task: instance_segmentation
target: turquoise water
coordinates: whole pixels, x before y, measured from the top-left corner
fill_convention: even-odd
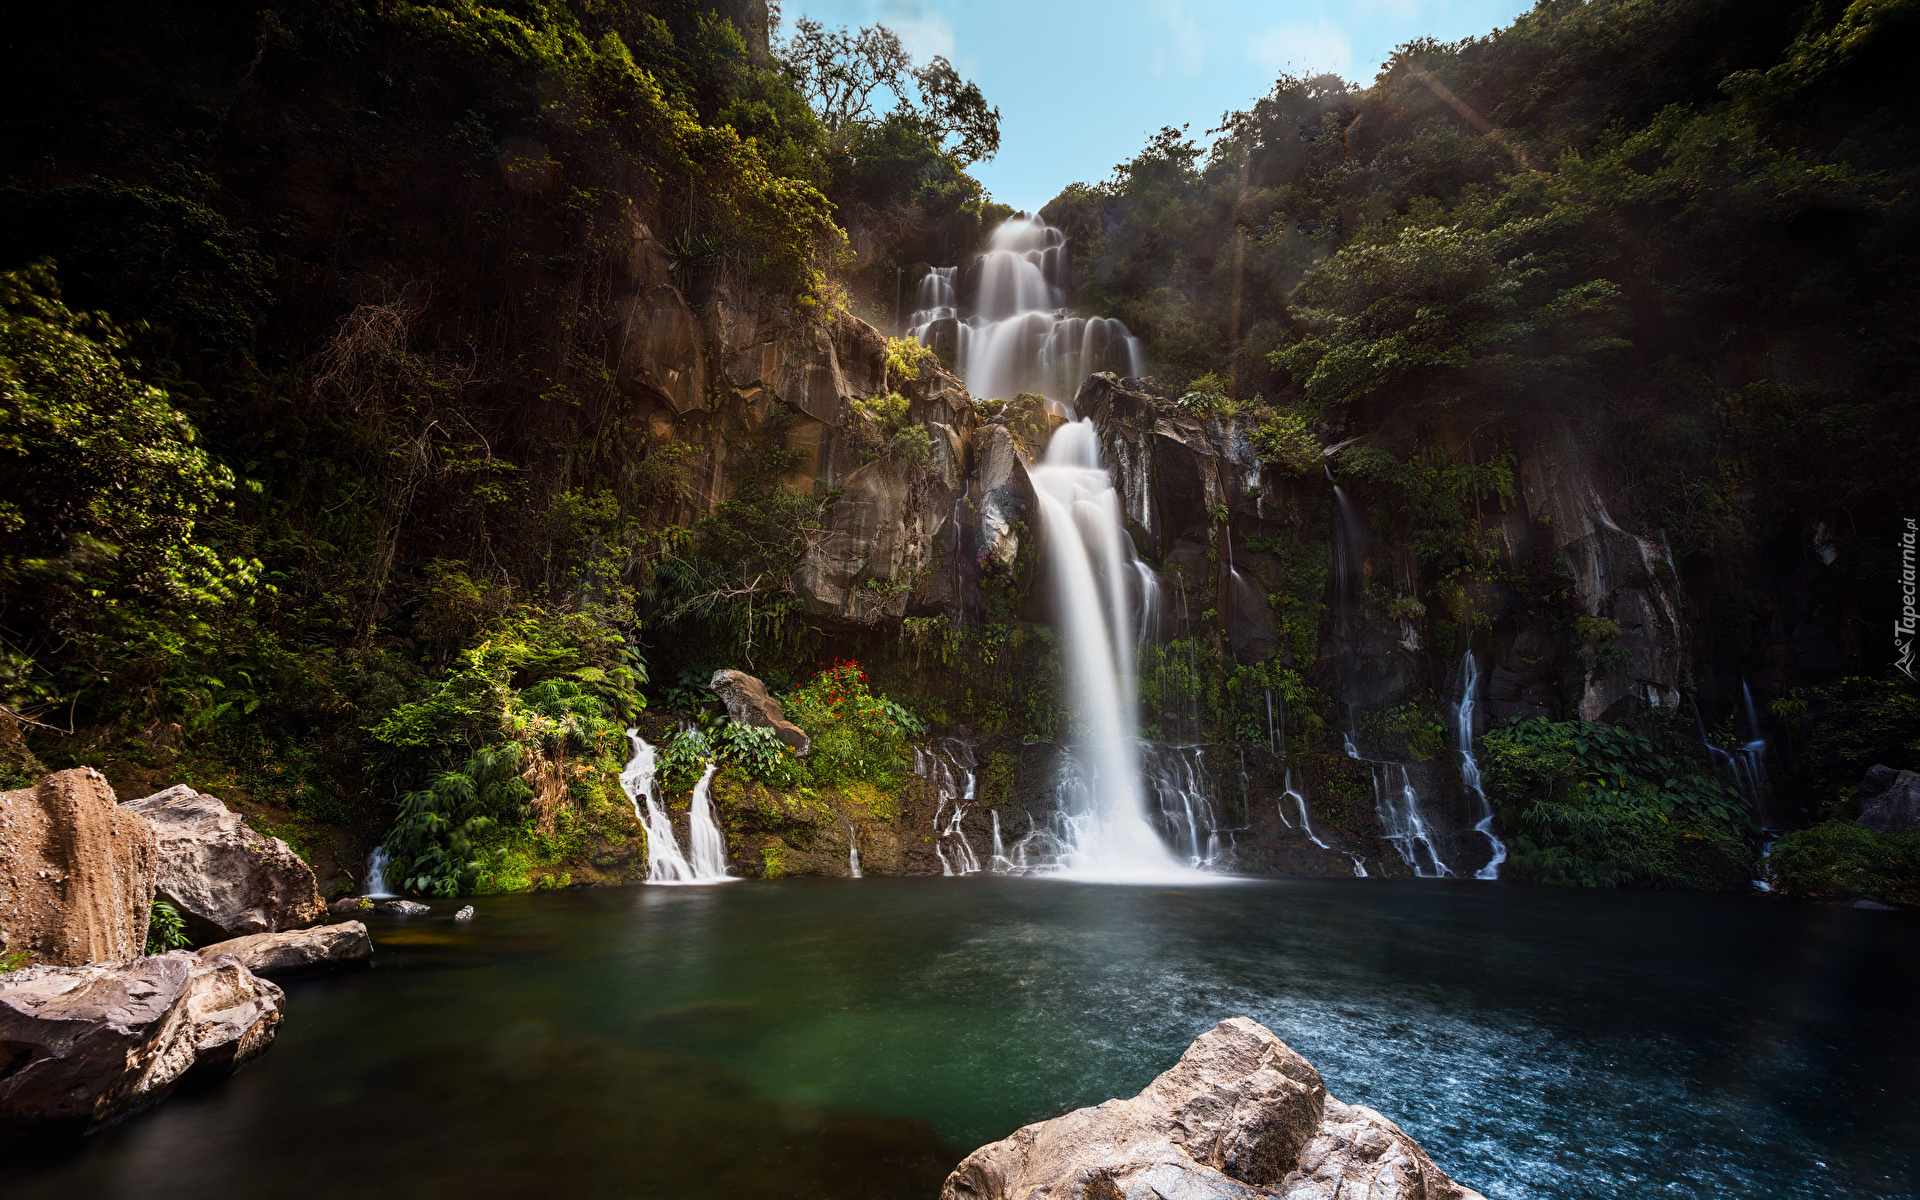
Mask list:
[[[290,986],[286,1023],[272,1052],[241,1075],[153,1110],[69,1150],[0,1166],[0,1193],[10,1197],[343,1196],[930,1197],[960,1155],[1027,1122],[1139,1089],[1219,1018],[1250,1015],[1315,1061],[1335,1096],[1376,1107],[1405,1126],[1452,1175],[1494,1197],[1914,1196],[1920,1189],[1912,1148],[1920,1143],[1920,920],[1906,914],[1798,905],[1762,898],[1530,889],[1480,884],[1270,880],[1170,890],[978,878],[745,882],[714,888],[625,888],[481,899],[471,926],[434,916],[379,922],[374,970]]]

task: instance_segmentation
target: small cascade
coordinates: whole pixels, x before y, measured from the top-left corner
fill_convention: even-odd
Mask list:
[[[914,746],[914,773],[935,785],[938,800],[933,820],[935,839],[934,848],[944,876],[957,876],[980,873],[983,868],[965,833],[962,822],[968,810],[965,802],[974,800],[977,785],[976,764],[970,745],[956,739],[943,739],[941,744],[947,753],[928,747]],[[993,814],[995,849],[988,868],[997,872],[1003,869],[998,836],[998,813]],[[947,816],[948,804],[953,804],[951,817]]]
[[[1008,858],[1001,831],[999,813],[997,809],[990,809],[992,836],[992,846],[988,869],[997,874],[1011,873],[1016,869],[1014,863]]]
[[[709,761],[700,780],[693,789],[689,813],[690,862],[697,882],[722,882],[733,878],[727,874],[724,840],[718,826],[717,816],[711,801],[710,786],[717,769],[717,763]]]
[[[1491,845],[1492,857],[1474,876],[1479,880],[1498,880],[1500,866],[1507,860],[1506,847],[1493,830],[1494,812],[1484,790],[1481,775],[1474,752],[1474,719],[1479,672],[1476,659],[1469,648],[1464,657],[1462,667],[1462,697],[1456,712],[1456,737],[1462,760],[1461,768],[1463,785],[1466,793],[1477,801],[1479,814],[1474,829],[1487,837]]]
[[[1405,764],[1367,758],[1360,753],[1355,701],[1348,699],[1349,726],[1344,745],[1350,757],[1369,764],[1376,801],[1376,815],[1387,838],[1418,877],[1453,877],[1454,873],[1438,855],[1432,830],[1424,816],[1418,795]],[[1335,605],[1333,626],[1336,645],[1349,686],[1358,674],[1362,635],[1360,600],[1366,587],[1365,525],[1360,513],[1340,485],[1332,484],[1336,512],[1331,534],[1336,565],[1333,574]]]
[[[859,854],[857,844],[857,831],[852,824],[848,822],[847,827],[849,858],[849,877],[855,879],[862,878]]]
[[[366,876],[362,894],[369,898],[390,898],[394,896],[385,879],[385,871],[389,861],[389,856],[384,844],[376,846],[370,853],[366,863]]]
[[[1742,678],[1742,699],[1748,739],[1732,756],[1742,789],[1749,794],[1761,826],[1767,830],[1774,827],[1769,810],[1771,797],[1769,779],[1765,762],[1768,743],[1761,729],[1748,682]]]
[[[961,319],[953,268],[936,268],[921,280],[909,334],[934,347],[951,336],[950,353],[971,395],[1008,401],[1021,393],[1034,393],[1065,404],[1088,375],[1105,369],[1136,377],[1145,371],[1140,345],[1119,319],[1072,316],[1064,309],[1069,261],[1063,232],[1023,213],[1004,222],[991,233],[987,247],[972,268],[973,315]]]
[[[1324,850],[1333,849],[1315,834],[1311,826],[1307,803],[1302,793],[1294,788],[1291,776],[1291,768],[1287,768],[1284,778],[1283,802],[1290,797],[1297,806],[1301,828],[1315,845]],[[1280,806],[1281,820],[1291,828],[1293,824],[1286,819],[1284,802]],[[1363,867],[1358,873],[1364,875]]]
[[[1177,852],[1184,855],[1190,868],[1205,869],[1220,865],[1223,833],[1230,837],[1232,831],[1222,829],[1212,801],[1217,790],[1207,766],[1205,746],[1196,745],[1180,746],[1141,742],[1141,755],[1144,785],[1158,827],[1162,830],[1169,845]]]
[[[734,878],[726,874],[724,848],[713,814],[707,789],[718,766],[710,761],[695,792],[690,815],[690,836],[696,853],[692,862],[682,855],[670,818],[656,793],[657,749],[639,736],[637,729],[626,730],[633,753],[621,774],[620,783],[646,833],[648,857],[648,884],[685,884],[725,882]],[[709,852],[704,860],[701,855],[703,844]]]

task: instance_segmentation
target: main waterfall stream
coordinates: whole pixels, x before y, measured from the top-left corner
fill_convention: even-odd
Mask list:
[[[477,917],[455,923],[450,900],[423,918],[368,917],[377,949],[371,971],[287,984],[287,1014],[273,1049],[238,1075],[95,1134],[74,1150],[0,1156],[0,1194],[14,1200],[240,1197],[308,1198],[628,1196],[676,1200],[934,1200],[945,1172],[965,1153],[1026,1123],[1139,1090],[1216,1020],[1243,1014],[1265,1023],[1316,1064],[1336,1097],[1378,1108],[1406,1127],[1449,1173],[1495,1200],[1913,1196],[1920,1183],[1912,1148],[1920,1143],[1920,922],[1912,916],[1739,896],[1532,888],[1447,881],[1287,880],[1209,887],[1126,888],[988,876],[747,881],[719,888],[626,887],[473,898]]]

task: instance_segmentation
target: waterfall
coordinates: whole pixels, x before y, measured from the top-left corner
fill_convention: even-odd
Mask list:
[[[375,847],[369,854],[366,865],[366,877],[362,895],[371,898],[388,898],[394,896],[385,880],[385,870],[389,860],[389,856],[384,844]]]
[[[1369,764],[1376,801],[1376,815],[1387,838],[1418,877],[1448,877],[1455,874],[1440,858],[1409,773],[1405,764],[1368,758],[1360,754],[1356,702],[1352,697],[1359,669],[1362,634],[1360,603],[1366,586],[1365,525],[1355,505],[1338,484],[1332,485],[1336,516],[1331,527],[1335,564],[1333,576],[1335,596],[1334,633],[1349,691],[1347,703],[1349,726],[1344,745],[1350,757]]]
[[[1144,370],[1139,343],[1119,319],[1069,316],[1063,308],[1067,282],[1068,258],[1064,233],[1031,216],[1021,213],[997,226],[972,271],[974,316],[960,319],[954,268],[936,268],[921,280],[909,334],[931,346],[951,335],[955,366],[972,395],[990,399],[1011,399],[1024,391],[1064,403],[1069,402],[1086,376],[1104,369],[1138,377]]]
[[[992,848],[988,868],[994,873],[1007,873],[1015,870],[1014,865],[1007,856],[1002,836],[998,809],[991,809]]]
[[[857,846],[857,832],[853,824],[847,823],[849,859],[849,877],[855,879],[862,878],[859,854]]]
[[[1324,850],[1332,850],[1330,846],[1317,836],[1311,827],[1307,803],[1303,794],[1294,788],[1291,776],[1291,767],[1285,771],[1283,784],[1284,788],[1283,799],[1290,798],[1297,804],[1301,827],[1312,842],[1318,847]],[[1287,821],[1282,804],[1280,814],[1283,822],[1291,827],[1291,822]]]
[[[1069,695],[1079,725],[1070,753],[1072,773],[1062,795],[1061,866],[1070,874],[1119,880],[1145,880],[1182,873],[1149,822],[1136,722],[1135,640],[1129,582],[1137,578],[1131,542],[1125,533],[1118,494],[1100,461],[1097,435],[1090,419],[1062,425],[1053,435],[1043,463],[1030,472],[1042,513],[1043,538],[1060,631],[1064,634]]]
[[[726,874],[724,851],[707,792],[716,767],[710,760],[696,790],[690,820],[695,859],[691,864],[681,853],[670,818],[655,792],[657,758],[656,748],[640,737],[636,728],[626,730],[633,752],[620,777],[620,783],[646,833],[648,857],[648,884],[683,884],[725,882],[732,878]],[[701,856],[704,831],[709,856],[704,862]]]
[[[1507,860],[1506,848],[1493,829],[1494,813],[1483,787],[1481,775],[1474,753],[1474,718],[1479,671],[1473,654],[1470,648],[1464,656],[1462,668],[1463,679],[1461,700],[1456,713],[1456,735],[1462,760],[1461,767],[1463,785],[1466,792],[1477,800],[1479,812],[1474,828],[1488,838],[1492,852],[1491,860],[1475,874],[1477,879],[1498,880],[1500,866]]]
[[[696,882],[722,882],[733,878],[727,875],[724,842],[710,796],[710,786],[717,769],[717,762],[709,761],[701,778],[693,790],[689,814],[690,861]]]

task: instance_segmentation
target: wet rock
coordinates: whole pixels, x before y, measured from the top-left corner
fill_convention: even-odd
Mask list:
[[[180,785],[121,806],[147,819],[159,841],[156,894],[180,909],[189,936],[200,942],[300,927],[321,919],[327,914],[312,871],[281,839],[262,837],[217,798]]]
[[[404,900],[390,900],[377,905],[378,910],[392,915],[405,916],[412,916],[423,915],[430,911],[430,906],[419,902]]]
[[[715,672],[708,685],[725,704],[732,719],[742,724],[772,728],[783,743],[793,748],[802,757],[810,750],[810,741],[804,731],[786,719],[779,702],[771,697],[760,680],[737,670],[724,669]]]
[[[891,453],[855,469],[842,479],[840,495],[826,514],[824,534],[811,545],[792,579],[806,612],[837,626],[867,628],[905,616],[913,581],[934,558],[937,535],[949,519],[955,489],[942,488],[930,467]],[[942,465],[952,453],[934,444],[933,464]]]
[[[369,896],[348,896],[334,901],[327,911],[336,916],[354,913],[363,913],[375,911],[375,903]]]
[[[269,1048],[278,1027],[285,996],[276,985],[256,977],[230,954],[207,961],[187,950],[120,963],[32,967],[0,977],[0,1126],[30,1135],[83,1133],[158,1101],[187,1076],[229,1073]]]
[[[1118,1099],[1028,1126],[969,1155],[946,1180],[941,1200],[1251,1200],[1260,1197],[1319,1200],[1361,1195],[1373,1200],[1479,1200],[1478,1194],[1450,1181],[1398,1127],[1371,1110],[1332,1100],[1314,1068],[1264,1027],[1243,1017],[1223,1021],[1194,1042],[1178,1062],[1132,1099]]]
[[[977,571],[1012,568],[1019,554],[1022,534],[1030,532],[1039,519],[1038,502],[1026,465],[1010,432],[1002,425],[986,425],[978,429],[975,448],[976,473],[967,495],[977,519],[969,541],[971,566]]]
[[[471,921],[475,915],[475,910],[471,904],[463,907],[455,913],[453,919],[460,922]]]
[[[1858,823],[1867,828],[1885,834],[1920,832],[1920,773],[1877,765],[1867,772],[1857,792],[1860,808]]]
[[[365,925],[357,920],[334,925],[251,935],[201,948],[197,953],[202,960],[209,962],[224,954],[232,956],[253,973],[264,976],[288,975],[320,971],[364,962],[371,957],[373,947]]]
[[[130,959],[142,953],[159,859],[155,834],[145,821],[121,808],[103,776],[88,767],[49,774],[29,789],[0,793],[0,955],[26,951],[31,962],[76,966],[87,962]]]

